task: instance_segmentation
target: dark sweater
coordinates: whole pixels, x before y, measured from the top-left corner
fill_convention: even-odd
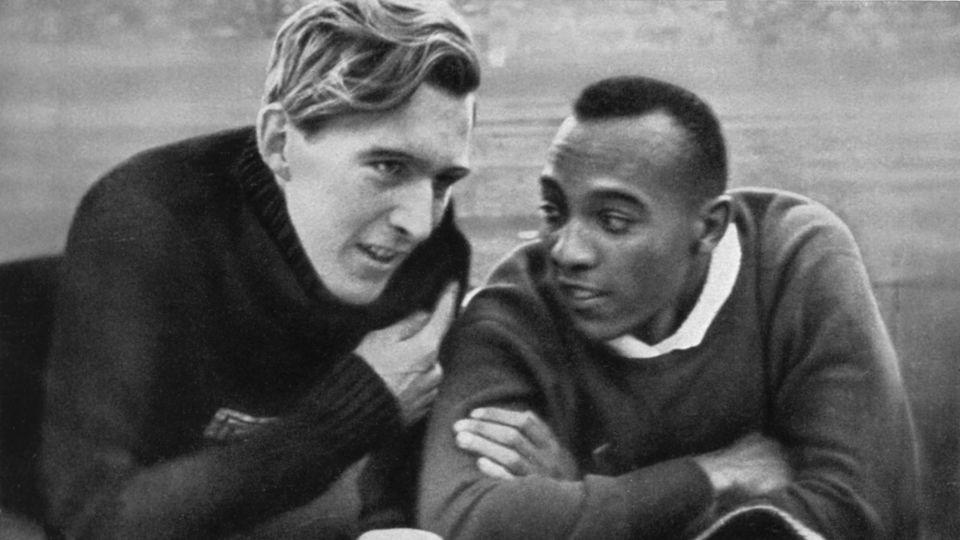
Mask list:
[[[705,526],[721,511],[747,503],[771,503],[828,538],[913,538],[917,534],[915,444],[896,357],[881,320],[857,248],[847,228],[823,206],[781,191],[732,191],[743,255],[736,284],[699,346],[649,359],[626,359],[577,333],[559,309],[550,281],[548,253],[539,242],[523,246],[502,263],[447,336],[440,354],[446,376],[429,425],[420,488],[419,525],[449,538],[654,538],[683,536]],[[456,449],[451,425],[476,407],[490,405],[533,410],[543,417],[579,463],[579,481],[563,481],[534,477],[503,480],[486,477],[476,468],[475,457]],[[725,447],[750,431],[761,431],[785,444],[795,475],[790,486],[754,500],[715,497],[705,473],[688,457]]]
[[[239,531],[316,498],[349,464],[403,432],[396,403],[383,381],[352,351],[368,331],[386,326],[417,309],[432,307],[445,282],[466,280],[470,251],[449,213],[438,228],[396,272],[381,299],[365,309],[338,303],[323,287],[292,228],[279,187],[257,153],[253,129],[245,128],[181,142],[139,154],[103,177],[83,199],[72,226],[66,248],[47,383],[47,405],[42,458],[50,522],[72,536],[129,538],[208,537]],[[218,410],[225,408],[267,420],[243,436],[207,429]]]

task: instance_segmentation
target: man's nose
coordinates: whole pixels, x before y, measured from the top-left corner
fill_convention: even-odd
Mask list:
[[[555,239],[550,251],[551,258],[559,267],[570,270],[586,268],[592,266],[596,263],[596,253],[586,237],[583,225],[577,221],[571,220],[553,234]]]
[[[433,183],[431,179],[425,178],[414,181],[407,182],[397,188],[394,193],[394,205],[389,214],[389,221],[391,225],[415,242],[423,241],[432,231],[434,223],[434,205],[438,202],[434,195]]]

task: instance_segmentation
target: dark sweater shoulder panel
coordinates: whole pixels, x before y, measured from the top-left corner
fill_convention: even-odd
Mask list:
[[[162,146],[133,156],[100,179],[85,196],[73,222],[64,260],[64,277],[48,374],[44,461],[51,523],[70,532],[97,531],[96,537],[202,536],[261,520],[319,495],[347,465],[399,432],[400,417],[391,392],[367,364],[350,352],[368,331],[392,323],[421,306],[432,306],[443,286],[451,280],[466,281],[470,248],[454,223],[452,208],[436,231],[395,274],[384,295],[372,307],[345,306],[326,291],[306,257],[286,213],[282,192],[257,153],[253,129],[242,128]],[[274,421],[238,440],[211,440],[206,431],[223,408]]]
[[[201,220],[212,212],[224,209],[236,209],[242,202],[242,189],[236,180],[237,158],[255,140],[251,126],[183,140],[146,150],[134,155],[111,170],[94,184],[84,199],[109,196],[118,197],[121,203],[124,197],[136,197],[142,204],[151,203],[162,207],[179,219]]]
[[[845,253],[859,257],[859,252],[852,234],[846,224],[833,212],[822,204],[797,194],[775,189],[744,188],[730,191],[736,207],[736,219],[742,235],[759,246],[759,268],[765,271],[783,267],[803,249],[813,249],[825,254]]]
[[[546,270],[547,261],[539,243],[531,243],[519,247],[512,251],[499,263],[482,288],[470,300],[470,309],[464,314],[464,318],[470,320],[490,319],[508,323],[532,324],[547,322],[551,316],[546,310],[545,301],[540,292],[540,282]],[[496,304],[490,301],[494,296],[497,300]]]
[[[496,328],[498,332],[511,337],[511,343],[522,344],[535,350],[535,354],[526,357],[560,361],[568,356],[566,352],[570,345],[565,338],[572,336],[564,330],[566,321],[557,315],[561,312],[552,305],[555,301],[546,283],[546,273],[548,269],[547,253],[539,242],[521,245],[507,255],[488,278],[486,284],[474,294],[461,318],[455,322],[455,326],[465,328],[480,325]]]
[[[499,394],[476,381],[497,381],[502,394],[536,409],[541,400],[549,404],[550,426],[569,449],[588,460],[601,448],[618,473],[624,463],[642,464],[687,445],[695,453],[720,448],[748,430],[762,429],[788,446],[797,468],[797,481],[766,499],[830,537],[913,537],[915,532],[915,457],[909,416],[892,346],[882,323],[858,249],[847,226],[827,207],[799,195],[768,189],[731,190],[742,253],[738,281],[700,346],[642,362],[621,359],[619,371],[604,368],[608,357],[583,344],[563,321],[563,311],[551,306],[547,251],[537,242],[516,249],[496,268],[485,287],[475,295],[444,349],[451,365],[434,416],[434,437],[449,445],[449,425],[474,407],[495,403]],[[446,492],[427,500],[429,512],[453,508],[452,517],[465,522],[473,510],[455,510]],[[573,391],[560,395],[550,382],[563,380]],[[568,446],[571,440],[593,441],[590,445]],[[472,462],[462,465],[464,475],[472,474]],[[443,470],[427,479],[436,480],[449,473]],[[563,362],[583,367],[565,371]],[[558,346],[559,354],[548,353],[551,345]],[[462,484],[450,484],[461,494]],[[606,439],[614,444],[595,446]]]

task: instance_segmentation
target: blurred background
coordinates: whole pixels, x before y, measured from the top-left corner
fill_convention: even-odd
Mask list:
[[[923,445],[924,497],[929,538],[960,538],[960,271],[960,209],[960,2],[877,2],[529,0],[454,1],[473,27],[485,62],[474,163],[476,173],[458,189],[458,210],[475,249],[474,279],[479,282],[499,257],[536,227],[537,177],[547,144],[580,87],[603,76],[630,73],[653,75],[684,85],[707,99],[721,118],[729,142],[733,186],[756,185],[791,189],[826,203],[850,225],[861,246],[884,316],[901,355]],[[0,0],[0,261],[61,251],[73,210],[86,188],[113,164],[148,146],[251,122],[256,113],[270,40],[278,22],[303,2],[295,0]]]

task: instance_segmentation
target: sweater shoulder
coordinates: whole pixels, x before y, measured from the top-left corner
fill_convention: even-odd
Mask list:
[[[555,327],[556,323],[546,283],[547,261],[545,249],[538,241],[518,246],[499,262],[481,287],[470,294],[462,319],[465,324],[474,324],[483,321],[492,322],[516,335],[525,335],[531,338],[542,333],[546,329]]]
[[[253,130],[249,126],[186,139],[148,149],[135,154],[112,169],[95,182],[84,197],[80,210],[102,204],[130,204],[134,206],[153,205],[166,208],[169,212],[186,216],[203,214],[205,210],[216,206],[212,201],[226,202],[239,199],[241,192],[233,178],[241,153],[253,143]]]
[[[739,211],[749,213],[754,220],[765,225],[772,224],[786,226],[806,223],[830,225],[842,225],[840,218],[824,205],[806,196],[784,190],[769,188],[739,188],[729,191],[729,195],[733,198]]]
[[[802,253],[843,253],[859,257],[859,252],[850,229],[836,214],[824,205],[808,197],[782,190],[763,188],[743,188],[729,191],[736,209],[735,220],[742,235],[758,250],[762,269],[780,266]]]

